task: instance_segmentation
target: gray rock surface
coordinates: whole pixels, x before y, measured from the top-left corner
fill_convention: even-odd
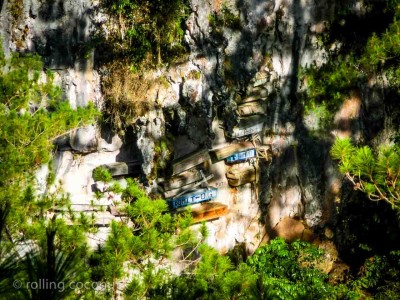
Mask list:
[[[70,137],[70,144],[73,150],[82,153],[96,152],[98,148],[99,134],[98,130],[95,125],[91,125],[85,127],[79,128],[71,132]]]
[[[154,189],[157,170],[161,164],[201,147],[210,148],[229,142],[226,136],[239,122],[236,110],[237,104],[252,97],[259,97],[266,107],[266,114],[263,118],[264,127],[258,138],[265,144],[271,144],[273,156],[272,163],[262,165],[260,181],[256,191],[249,185],[232,189],[227,186],[224,162],[212,165],[214,175],[213,184],[221,190],[217,199],[230,207],[230,214],[208,224],[210,231],[209,243],[224,252],[239,242],[245,241],[250,252],[260,243],[266,228],[273,228],[286,217],[303,219],[305,224],[311,227],[323,226],[334,219],[334,204],[340,193],[341,181],[329,156],[329,149],[335,136],[350,136],[360,141],[369,140],[375,145],[388,139],[399,115],[386,113],[393,110],[396,101],[392,100],[382,103],[383,94],[373,83],[362,88],[363,106],[355,97],[348,99],[335,117],[336,127],[331,136],[319,137],[316,133],[320,126],[318,116],[314,114],[304,115],[297,94],[302,88],[298,76],[299,69],[313,64],[322,65],[326,59],[326,53],[318,41],[318,34],[323,32],[335,9],[333,1],[297,0],[239,1],[229,0],[225,3],[241,23],[237,28],[211,28],[209,15],[221,13],[221,1],[190,0],[192,12],[187,21],[187,29],[184,37],[190,48],[188,62],[161,68],[144,76],[150,80],[163,77],[163,83],[156,84],[149,89],[145,97],[154,106],[146,115],[132,119],[134,141],[122,139],[115,135],[100,136],[96,127],[81,128],[71,134],[70,140],[58,141],[68,151],[68,143],[76,153],[90,153],[84,156],[66,151],[57,154],[57,177],[63,180],[65,189],[72,194],[73,203],[89,203],[93,194],[89,187],[92,183],[91,173],[95,167],[104,164],[130,161],[134,155],[140,160],[142,172]],[[36,51],[43,56],[45,66],[55,72],[55,78],[73,107],[84,106],[91,100],[100,107],[103,101],[100,85],[101,79],[96,69],[93,52],[89,42],[95,29],[108,30],[103,26],[97,27],[105,18],[96,9],[99,2],[89,0],[47,1],[25,0],[22,15],[15,24],[6,10],[9,0],[1,2],[0,29],[5,51]],[[160,146],[161,140],[170,142],[174,154],[170,158]],[[350,1],[349,8],[362,14],[363,9],[359,1]]]

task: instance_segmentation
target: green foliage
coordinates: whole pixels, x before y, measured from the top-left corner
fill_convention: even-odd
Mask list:
[[[110,174],[109,170],[104,167],[98,167],[93,170],[93,177],[94,181],[101,181],[106,183],[111,182],[112,178],[111,174]]]
[[[235,15],[231,10],[226,3],[224,3],[220,11],[213,12],[209,17],[209,23],[212,30],[216,32],[222,30],[224,26],[225,27],[235,30],[241,30],[243,26],[241,21],[240,16]]]
[[[197,234],[190,229],[191,217],[189,213],[171,215],[168,210],[168,204],[162,199],[151,199],[137,181],[132,179],[127,179],[127,184],[125,188],[117,187],[115,181],[108,181],[108,177],[104,175],[103,171],[97,171],[101,176],[97,177],[108,182],[109,188],[104,192],[112,192],[120,195],[125,205],[124,210],[131,224],[129,228],[125,222],[112,222],[111,233],[107,240],[105,245],[100,251],[97,257],[99,266],[96,272],[103,279],[112,284],[113,289],[108,291],[109,295],[116,295],[118,282],[126,273],[129,268],[136,274],[124,292],[126,299],[139,299],[149,297],[164,286],[164,282],[173,275],[168,269],[158,268],[163,260],[169,258],[173,250],[178,248],[187,253],[183,260],[188,262],[192,259],[196,249],[203,241],[206,231],[202,226],[199,239]]]
[[[39,278],[67,285],[73,279],[78,280],[86,278],[88,273],[83,264],[87,252],[85,232],[93,232],[92,223],[71,212],[68,196],[56,185],[50,162],[46,184],[41,192],[37,192],[37,186],[34,175],[38,168],[51,161],[54,148],[53,141],[58,137],[82,125],[94,122],[98,114],[92,105],[86,108],[71,109],[66,101],[61,98],[61,89],[53,85],[53,77],[51,73],[44,75],[40,58],[32,55],[13,54],[7,59],[0,50],[0,202],[0,269],[8,273],[6,277],[0,276],[0,286],[6,287],[1,290],[5,299],[60,299],[75,298],[75,291],[68,288],[56,295],[52,294],[54,290],[41,290],[27,287],[26,282],[37,282]],[[19,279],[24,286],[18,291],[10,288],[13,279]]]
[[[13,19],[12,20],[13,24],[16,24],[20,19],[23,15],[23,0],[15,0],[7,3],[9,12],[11,15]]]
[[[362,296],[345,285],[332,286],[327,281],[327,275],[318,270],[315,266],[322,254],[321,250],[311,244],[298,241],[288,245],[283,239],[275,239],[268,244],[258,249],[253,255],[249,257],[247,263],[241,263],[235,268],[227,256],[223,256],[215,250],[206,245],[202,245],[198,249],[200,256],[196,265],[192,270],[177,277],[173,276],[157,289],[153,290],[151,299],[159,299],[162,294],[161,299],[295,299],[358,299]]]
[[[363,54],[359,61],[362,69],[365,73],[374,75],[383,74],[387,76],[389,87],[399,90],[400,88],[400,53],[399,49],[400,45],[400,21],[397,16],[387,30],[380,36],[379,36],[374,33],[368,41]]]
[[[339,107],[346,96],[348,96],[351,90],[357,87],[358,81],[362,79],[363,74],[358,71],[357,67],[357,63],[354,58],[353,54],[343,57],[342,56],[330,61],[319,68],[314,67],[310,67],[301,71],[300,75],[306,82],[306,99],[304,100],[304,104],[306,112],[314,111],[321,107],[325,107],[325,114],[323,117],[323,126],[327,127],[333,121],[333,114]]]
[[[367,194],[370,199],[376,201],[383,200],[389,203],[395,209],[400,209],[400,184],[399,180],[400,174],[400,149],[398,145],[386,146],[382,146],[376,155],[368,146],[360,147],[356,147],[352,145],[350,139],[337,139],[334,144],[331,150],[331,154],[333,158],[339,161],[339,170],[351,181],[355,188]]]
[[[179,55],[185,51],[182,41],[184,32],[182,28],[182,23],[188,14],[189,6],[187,1],[183,0],[174,0],[170,1],[160,0],[151,1],[125,0],[112,1],[104,0],[102,4],[109,14],[114,17],[119,26],[118,39],[125,52],[130,58],[135,69],[139,68],[142,61],[150,54],[152,57],[148,62],[156,62],[161,65],[162,60],[168,60],[172,56]]]
[[[365,289],[369,292],[374,294],[374,299],[396,299],[400,292],[400,277],[399,273],[400,267],[400,251],[392,251],[390,254],[381,256],[377,255],[367,260],[361,270],[359,278],[353,282],[353,287],[354,286],[360,289]]]
[[[275,239],[268,245],[257,249],[254,255],[249,258],[249,264],[259,275],[265,295],[269,298],[280,299],[325,299],[331,293],[331,289],[326,282],[327,276],[312,266],[323,253],[311,245],[304,242],[297,241],[292,244],[288,244],[282,239]]]
[[[7,228],[18,227],[18,232],[24,236],[8,236],[0,244],[0,267],[8,271],[5,279],[0,277],[0,286],[4,285],[5,289],[2,291],[7,299],[74,299],[81,291],[68,288],[72,282],[86,281],[89,275],[85,265],[85,258],[88,252],[85,233],[93,231],[91,224],[83,224],[80,218],[74,215],[70,210],[68,196],[58,188],[53,192],[46,192],[42,194],[37,194],[32,187],[28,187],[25,192],[24,199],[24,205],[13,215],[9,215],[7,219],[3,219],[2,226],[7,226]],[[47,282],[52,284],[52,288],[38,288],[31,284],[32,282],[37,283],[42,282],[42,285]],[[19,280],[21,288],[17,290],[11,288],[13,280]],[[10,214],[10,209],[1,209],[1,215]],[[53,181],[49,179],[46,189],[49,189]],[[17,251],[22,245],[24,252]],[[0,236],[3,237],[3,231],[0,227]],[[59,215],[54,214],[58,211]]]
[[[42,69],[42,63],[38,57],[29,55],[25,56],[14,54],[7,60],[1,55],[0,65],[2,66],[0,73],[0,109],[0,186],[8,186],[25,176],[27,171],[30,172],[40,165],[48,162],[51,157],[54,139],[74,128],[94,121],[97,114],[92,104],[86,108],[71,109],[67,102],[61,101],[61,92],[59,88],[53,85],[51,73],[47,77],[47,81],[40,80],[40,73]]]
[[[328,121],[324,124],[327,128],[332,122],[334,113],[340,106],[345,98],[348,97],[351,91],[358,88],[359,85],[367,82],[368,80],[383,76],[387,79],[385,86],[399,91],[400,85],[400,52],[399,48],[400,44],[400,22],[397,15],[384,33],[380,34],[372,33],[367,40],[362,42],[359,50],[355,51],[353,48],[359,47],[352,44],[349,51],[342,45],[335,47],[335,50],[330,50],[327,44],[328,59],[326,63],[321,66],[310,66],[300,72],[300,76],[306,84],[306,88],[303,100],[306,112],[310,112],[321,104],[325,106],[330,114]],[[398,1],[391,1],[394,3],[387,3],[386,10],[399,14]],[[341,41],[333,41],[338,45],[342,43]],[[343,17],[343,12],[338,15]],[[349,14],[348,10],[344,15]]]

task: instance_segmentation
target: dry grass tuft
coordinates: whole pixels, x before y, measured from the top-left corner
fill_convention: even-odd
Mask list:
[[[123,130],[128,126],[133,124],[137,118],[142,116],[151,110],[155,108],[155,99],[151,97],[153,93],[148,92],[151,90],[157,85],[159,80],[145,78],[142,74],[132,72],[127,65],[118,64],[118,65],[112,67],[108,76],[103,81],[103,90],[106,100],[104,109],[106,114],[109,115],[112,125],[119,131]]]

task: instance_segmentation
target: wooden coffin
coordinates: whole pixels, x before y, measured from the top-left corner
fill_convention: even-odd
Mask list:
[[[249,91],[248,95],[242,98],[237,102],[241,103],[247,103],[262,100],[266,100],[268,97],[268,91],[265,89],[261,87],[255,87],[257,88],[253,88],[249,89]]]
[[[219,161],[228,157],[241,150],[246,150],[255,146],[250,142],[240,142],[238,143],[234,143],[225,145],[219,148],[211,150],[210,153],[213,158],[217,161]]]
[[[188,154],[178,159],[173,161],[172,165],[173,171],[173,175],[175,175],[181,173],[198,165],[206,161],[210,160],[210,157],[207,149],[202,149]]]
[[[257,156],[256,149],[254,148],[243,151],[237,152],[230,156],[226,158],[225,162],[228,164],[232,164],[235,163],[244,162],[250,159],[258,157]]]
[[[198,182],[204,179],[200,171],[200,169],[190,169],[177,175],[170,178],[170,179],[160,183],[160,184],[163,188],[164,191],[168,191],[180,188],[187,185]],[[206,171],[202,170],[203,174],[207,179],[211,174]]]
[[[107,164],[101,165],[101,167],[103,167],[107,169],[113,177],[120,176],[136,174],[139,175],[141,170],[140,167],[141,165],[139,161],[133,161],[131,162],[118,162]]]
[[[171,209],[176,209],[180,207],[184,207],[192,204],[199,203],[212,200],[213,199],[217,196],[217,189],[215,188],[202,188],[204,189],[199,189],[193,192],[188,193],[172,199],[167,201],[168,204]]]
[[[267,75],[263,74],[265,75],[263,75],[258,78],[257,77],[253,85],[255,87],[256,87],[264,85],[267,82],[268,78],[267,80]]]
[[[260,98],[267,98],[268,96],[268,91],[265,87],[261,86],[256,87],[252,86],[249,86],[247,89],[247,95],[250,96],[256,96]]]
[[[262,131],[263,130],[264,122],[264,116],[260,115],[256,115],[254,116],[248,117],[239,121],[239,125],[233,129],[231,133],[228,133],[228,137],[233,138],[239,138],[258,133]]]
[[[252,102],[243,104],[238,106],[237,108],[237,112],[239,117],[243,117],[255,115],[265,115],[266,111],[265,104],[261,101],[255,101],[257,102]]]
[[[229,185],[234,187],[253,182],[257,180],[257,176],[259,176],[258,171],[258,167],[256,166],[251,165],[243,168],[231,170],[226,173],[226,176],[228,180]]]
[[[164,197],[167,198],[171,198],[176,196],[182,193],[186,190],[192,190],[197,187],[201,186],[204,182],[205,185],[209,179],[210,180],[215,176],[212,174],[208,174],[210,175],[205,176],[199,180],[185,185],[183,185],[175,189],[172,189],[164,192]]]
[[[217,202],[211,202],[209,203],[205,203],[201,204],[201,206],[192,210],[191,212],[193,219],[193,223],[197,223],[214,219],[216,219],[227,214],[228,210],[228,206]]]

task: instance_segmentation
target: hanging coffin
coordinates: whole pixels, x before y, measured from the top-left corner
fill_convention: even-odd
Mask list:
[[[160,183],[160,184],[163,188],[164,191],[168,191],[180,188],[187,185],[198,182],[202,180],[203,180],[203,175],[204,175],[207,179],[211,174],[205,171],[201,171],[204,173],[203,174],[201,174],[200,169],[191,168],[193,169],[188,170],[170,178],[170,179]]]
[[[266,112],[265,105],[266,104],[261,101],[255,101],[257,102],[252,102],[243,104],[238,106],[237,109],[237,113],[239,117],[244,117],[256,115],[265,115]]]
[[[261,115],[256,115],[254,116],[248,117],[239,121],[239,125],[233,129],[231,133],[227,133],[230,138],[239,138],[258,133],[262,131],[264,125],[264,121],[263,123],[265,117]]]
[[[247,89],[247,95],[257,97],[260,99],[266,99],[268,96],[268,89],[262,86],[255,87],[253,86],[249,86]]]
[[[226,176],[228,180],[229,185],[234,187],[257,181],[257,177],[259,176],[258,171],[258,167],[253,165],[249,166],[247,166],[243,168],[231,170],[226,173]]]
[[[217,189],[215,188],[202,188],[204,189],[199,189],[195,191],[175,198],[167,201],[168,204],[171,209],[176,209],[180,207],[184,207],[192,204],[199,203],[212,200],[213,199],[217,196]]]
[[[100,166],[106,168],[113,177],[119,176],[130,175],[140,175],[141,165],[139,161],[134,161],[130,162],[118,162],[107,164],[102,165]]]
[[[169,190],[164,192],[164,197],[167,198],[171,198],[177,196],[177,195],[182,193],[186,190],[191,190],[195,188],[200,186],[204,187],[207,186],[207,181],[212,179],[214,176],[213,174],[209,174],[207,175],[203,175],[205,176],[200,179],[192,182],[181,186],[177,188]]]
[[[193,222],[196,223],[216,219],[227,214],[228,210],[228,206],[217,202],[212,202],[210,203],[205,203],[201,204],[198,208],[192,209],[191,213],[193,218]]]
[[[252,143],[250,142],[240,142],[238,143],[234,143],[225,145],[217,149],[214,149],[210,151],[210,155],[217,161],[219,161],[228,157],[232,155],[237,152],[249,149],[250,148],[254,147]]]
[[[243,98],[238,102],[242,104],[246,103],[250,103],[262,100],[266,100],[267,98],[266,96],[254,95],[250,95],[252,96],[247,96]]]
[[[174,175],[181,173],[194,167],[206,161],[210,160],[210,157],[207,149],[203,149],[195,152],[190,153],[176,160],[172,163],[173,172],[173,176]]]
[[[268,80],[268,75],[265,73],[257,73],[256,76],[253,86],[254,87],[256,87],[264,85]]]
[[[256,158],[257,154],[256,155],[256,151],[255,148],[244,151],[242,151],[235,153],[227,158],[226,158],[225,162],[229,164],[235,163],[244,162],[253,158]]]

